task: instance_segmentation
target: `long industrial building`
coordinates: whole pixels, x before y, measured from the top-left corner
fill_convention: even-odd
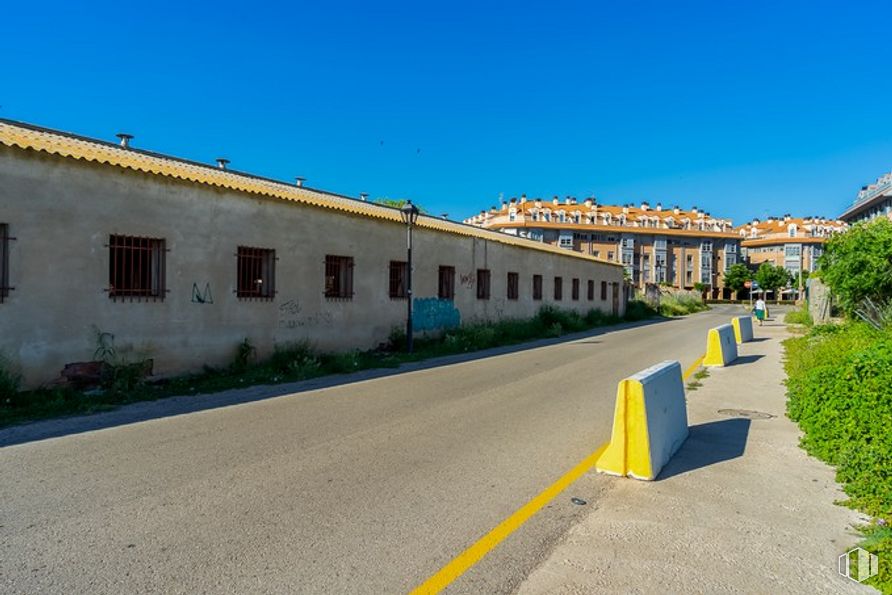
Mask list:
[[[369,349],[385,342],[394,328],[404,328],[407,305],[406,228],[397,209],[331,193],[233,171],[222,160],[216,167],[137,149],[131,136],[123,135],[120,143],[106,142],[0,119],[0,352],[23,372],[27,387],[55,381],[66,364],[93,360],[96,356],[97,336],[112,337],[117,353],[154,361],[155,375],[177,374],[230,363],[238,344],[247,338],[263,357],[280,344],[306,340],[325,350]],[[422,214],[414,229],[413,285],[416,333],[437,332],[465,322],[532,316],[544,303],[584,312],[594,307],[622,316],[627,298],[621,264],[526,239]]]

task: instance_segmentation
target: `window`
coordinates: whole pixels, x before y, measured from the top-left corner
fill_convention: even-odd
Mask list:
[[[490,271],[487,269],[477,269],[477,298],[486,300],[490,299]]]
[[[537,275],[533,275],[533,292],[532,290],[534,300],[543,300],[543,279],[542,275],[535,274]]]
[[[239,246],[237,250],[237,282],[236,293],[238,298],[273,299],[275,295],[275,251],[271,249],[256,248]]]
[[[608,260],[610,261],[614,261],[614,252],[612,251],[608,251]]]
[[[108,292],[110,298],[164,299],[165,294],[165,258],[166,252],[164,239],[117,235],[111,235],[109,242],[109,283]]]
[[[0,224],[0,304],[9,296],[9,292],[14,289],[9,284],[9,241],[13,239],[9,235],[8,228],[8,224]]]
[[[451,266],[439,266],[438,283],[438,298],[451,300],[454,299],[455,293],[455,269]]]
[[[515,300],[519,299],[519,274],[515,272],[509,272],[507,275],[507,298],[510,300]]]
[[[571,282],[571,300],[578,301],[580,297],[580,280],[577,278],[573,278]]]
[[[607,298],[608,285],[606,281],[601,281],[601,285],[600,298],[602,300],[606,300]]]
[[[587,280],[587,297],[588,301],[593,301],[595,293],[595,285],[593,280]]]
[[[353,275],[354,261],[353,257],[347,256],[326,255],[325,260],[325,288],[324,293],[326,298],[352,299],[353,295]]]
[[[391,299],[406,299],[408,295],[407,293],[408,275],[408,267],[406,262],[402,261],[390,261],[389,268],[389,285],[388,294]]]
[[[556,276],[554,279],[554,299],[559,301],[562,300],[562,291],[563,287],[562,282],[562,277]]]

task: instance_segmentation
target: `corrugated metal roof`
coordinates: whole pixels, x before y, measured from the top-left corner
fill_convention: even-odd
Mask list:
[[[321,208],[334,209],[345,213],[403,223],[398,209],[307,187],[299,187],[278,181],[133,148],[125,148],[115,144],[0,118],[0,144],[21,149],[39,151],[54,155],[135,170],[145,173],[180,179],[186,181],[294,202]],[[470,225],[422,215],[418,220],[418,227],[470,237],[617,266],[612,262],[538,242],[493,231],[487,231]]]

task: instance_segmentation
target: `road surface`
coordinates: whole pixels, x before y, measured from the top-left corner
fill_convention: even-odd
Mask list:
[[[246,593],[397,593],[411,590],[609,439],[616,385],[621,378],[664,359],[679,359],[684,369],[704,352],[707,328],[727,321],[739,308],[722,306],[690,317],[627,328],[601,330],[571,342],[231,406],[3,447],[0,453],[0,591],[6,593]],[[449,593],[512,592],[578,517],[595,507],[606,480],[591,472],[580,479],[451,586]],[[571,503],[573,495],[588,501],[582,506]]]

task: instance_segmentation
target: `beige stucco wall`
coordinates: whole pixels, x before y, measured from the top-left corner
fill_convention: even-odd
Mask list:
[[[405,228],[399,224],[102,165],[0,146],[0,223],[7,223],[15,241],[10,243],[10,280],[15,289],[0,307],[0,350],[20,365],[29,387],[55,379],[66,363],[92,360],[96,345],[94,329],[114,334],[117,348],[154,358],[156,374],[173,374],[231,362],[237,344],[247,337],[265,356],[279,343],[308,339],[324,350],[369,349],[386,340],[393,327],[404,325],[406,301],[388,298],[388,261],[405,259]],[[622,270],[618,266],[420,228],[415,231],[414,289],[416,298],[436,297],[439,265],[456,267],[456,306],[463,321],[532,316],[541,305],[553,302],[553,277],[564,277],[564,297],[558,306],[586,311],[594,306],[610,312],[610,299],[601,302],[600,282],[622,283]],[[166,298],[162,301],[114,301],[108,298],[108,242],[110,233],[166,238]],[[235,296],[237,246],[241,245],[276,249],[276,298],[271,301],[245,301]],[[322,293],[325,254],[354,256],[354,298],[349,301],[327,300]],[[474,285],[478,267],[492,270],[491,300],[477,300]],[[505,299],[508,271],[520,273],[520,300]],[[532,274],[543,274],[544,301],[532,301]],[[193,283],[203,292],[209,285],[214,303],[194,303]],[[571,278],[581,278],[581,300],[571,301]],[[595,301],[587,301],[586,280],[596,281]]]

